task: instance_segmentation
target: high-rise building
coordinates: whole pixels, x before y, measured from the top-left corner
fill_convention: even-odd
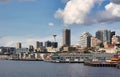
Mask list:
[[[70,46],[71,44],[71,33],[70,29],[64,29],[63,32],[63,46]]]
[[[96,32],[96,38],[101,39],[99,40],[103,41],[103,34],[100,30]]]
[[[100,30],[96,32],[96,38],[100,39],[102,42],[109,42],[110,44],[111,40],[111,31],[109,30]]]
[[[88,32],[83,33],[80,37],[80,46],[83,47],[90,47],[91,40],[91,36],[93,36]]]
[[[35,49],[37,49],[43,46],[43,42],[36,41],[35,45]]]
[[[18,42],[16,46],[17,50],[19,48],[22,48],[22,46],[20,42]]]

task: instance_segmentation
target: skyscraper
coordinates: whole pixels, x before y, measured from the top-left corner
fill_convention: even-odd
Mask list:
[[[16,46],[16,48],[22,48],[22,46],[20,42],[18,42]]]
[[[70,29],[64,29],[63,32],[63,46],[70,46],[71,44],[71,33]]]
[[[100,30],[96,32],[96,38],[101,39],[99,40],[103,41],[103,32]]]
[[[96,32],[96,38],[100,39],[102,42],[109,42],[110,44],[111,40],[111,31],[109,30],[100,30]]]
[[[35,49],[37,49],[43,46],[43,42],[36,41],[35,45]]]
[[[83,47],[90,47],[91,41],[91,37],[92,35],[88,32],[83,33],[80,37],[80,46]]]

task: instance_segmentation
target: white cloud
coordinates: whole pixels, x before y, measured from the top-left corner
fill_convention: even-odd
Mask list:
[[[50,22],[47,24],[52,27],[54,26],[54,23]]]
[[[120,0],[110,0],[112,1],[105,6],[105,10],[100,11],[102,10],[97,11],[92,15],[90,16],[92,8],[96,7],[95,6],[95,4],[97,4],[101,6],[101,3],[105,1],[106,0],[69,0],[66,4],[64,8],[65,9],[61,9],[59,8],[56,12],[54,16],[57,19],[61,19],[65,25],[81,24],[98,24],[111,22],[115,22],[120,21]]]
[[[96,19],[98,23],[107,23],[105,22],[109,23],[117,21],[120,21],[120,5],[118,4],[116,4],[111,2],[105,6],[105,10],[103,11],[98,12],[97,16],[96,14]]]
[[[73,24],[83,24],[89,21],[86,20],[88,19],[88,15],[91,11],[95,4],[96,3],[99,1],[95,0],[71,0],[69,1],[68,1],[64,9],[62,10],[63,9],[58,9],[55,14],[55,18],[59,18],[63,20],[64,24],[70,25]]]
[[[105,10],[106,8],[106,12],[108,12],[113,16],[120,17],[120,5],[112,3],[111,3],[107,5],[106,4]]]

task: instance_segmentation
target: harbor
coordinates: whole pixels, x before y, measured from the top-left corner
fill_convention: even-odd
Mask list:
[[[20,61],[42,61],[50,63],[77,63],[84,64],[85,66],[100,67],[112,67],[120,69],[120,62],[119,64],[120,59],[117,59],[120,57],[115,55],[117,54],[105,53],[87,53],[89,54],[81,53],[26,53],[22,54],[24,53],[20,54],[19,52],[19,55],[10,55],[6,56],[4,54],[4,56],[2,55],[0,56],[1,60],[5,60]]]

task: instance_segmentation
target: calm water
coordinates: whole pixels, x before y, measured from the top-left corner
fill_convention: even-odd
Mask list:
[[[77,64],[61,63],[52,63],[36,61],[0,61],[0,77],[120,77],[120,70],[115,68],[109,67],[92,67],[82,65],[84,64],[79,64],[75,63]]]

